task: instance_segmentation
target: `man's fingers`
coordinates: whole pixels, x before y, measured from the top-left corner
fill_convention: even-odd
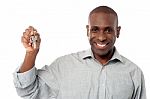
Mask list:
[[[30,38],[30,37],[25,31],[23,34],[23,37],[29,40]]]
[[[30,26],[25,30],[25,32],[23,34],[22,38],[21,36],[21,41],[23,45],[26,49],[28,51],[33,51],[35,49],[39,49],[41,40],[39,32],[38,34],[37,31],[34,27]]]
[[[31,36],[36,36],[37,40],[40,41],[39,38],[40,40],[40,34],[35,32],[34,35],[30,35],[29,36],[27,32],[24,32],[23,35],[23,37],[27,39],[27,40],[31,40],[30,39]]]
[[[26,29],[24,33],[26,35],[30,35],[30,30],[28,29]]]
[[[35,35],[37,42],[41,42],[40,34],[36,32]]]
[[[29,28],[28,28],[31,36],[32,35],[36,35],[34,33],[38,32],[37,31],[33,26],[29,26]]]
[[[29,40],[27,39],[23,36],[22,35],[21,41],[22,43],[26,43],[29,44]]]
[[[34,27],[30,26],[25,30],[24,34],[27,35],[34,35],[35,31],[36,33],[37,31]]]

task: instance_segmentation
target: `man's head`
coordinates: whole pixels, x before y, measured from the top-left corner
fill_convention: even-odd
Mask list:
[[[105,6],[101,6],[97,7],[90,12],[89,17],[88,25],[86,26],[87,28],[87,36],[88,36],[91,47],[92,50],[94,54],[100,56],[100,57],[102,56],[106,56],[106,57],[111,53],[113,53],[114,45],[114,44],[116,40],[117,37],[118,39],[120,32],[120,28],[122,27],[118,27],[118,18],[117,14],[112,8]]]

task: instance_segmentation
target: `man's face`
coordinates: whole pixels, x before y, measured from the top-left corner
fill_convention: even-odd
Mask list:
[[[95,13],[91,14],[91,16],[89,18],[89,25],[87,25],[87,33],[91,47],[92,50],[94,54],[98,55],[99,56],[105,56],[107,55],[113,50],[115,41],[116,41],[116,37],[119,37],[120,27],[118,27],[117,22],[116,16],[112,14],[110,14],[99,12],[100,13]]]

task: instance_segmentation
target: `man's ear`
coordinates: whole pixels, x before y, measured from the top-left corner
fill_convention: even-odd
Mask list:
[[[89,25],[86,25],[87,32],[87,36],[89,36]]]
[[[119,38],[121,27],[122,26],[118,26],[117,28],[117,32],[116,37]]]

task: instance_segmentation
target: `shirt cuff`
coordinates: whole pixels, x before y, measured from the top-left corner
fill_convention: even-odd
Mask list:
[[[17,68],[15,72],[13,74],[14,79],[14,83],[15,87],[22,88],[28,87],[29,85],[35,81],[37,73],[37,69],[34,67],[31,69],[23,73],[18,73],[18,72],[20,68],[21,67]]]

